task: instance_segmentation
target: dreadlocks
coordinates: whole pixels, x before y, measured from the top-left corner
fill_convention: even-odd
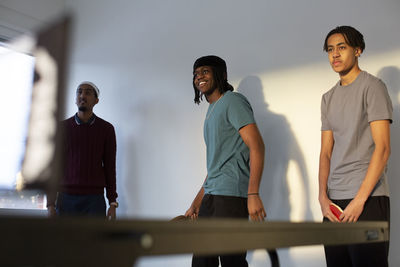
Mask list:
[[[218,57],[213,55],[208,55],[210,56],[205,56],[197,59],[194,64],[193,69],[193,74],[197,68],[203,66],[210,66],[213,73],[213,77],[216,87],[222,95],[224,93],[227,91],[232,91],[234,90],[233,86],[228,83],[227,76],[227,69],[226,64],[224,60]],[[203,95],[195,86],[195,76],[193,76],[193,85],[195,96],[194,101],[197,105],[202,101]]]

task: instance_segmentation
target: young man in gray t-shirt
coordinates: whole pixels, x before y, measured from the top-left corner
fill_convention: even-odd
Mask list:
[[[361,70],[358,64],[358,59],[365,48],[363,35],[351,26],[340,26],[329,32],[325,40],[324,49],[327,52],[332,69],[339,74],[340,80],[333,88],[323,95],[321,105],[322,136],[319,169],[319,200],[325,221],[340,222],[355,222],[360,220],[377,221],[389,221],[389,194],[386,173],[386,166],[390,153],[390,125],[392,121],[392,104],[385,85],[382,81],[370,74]],[[381,243],[341,246],[326,246],[325,251],[327,266],[388,266],[388,252],[389,242]],[[330,209],[330,203],[334,203],[343,209],[343,213],[337,219]]]

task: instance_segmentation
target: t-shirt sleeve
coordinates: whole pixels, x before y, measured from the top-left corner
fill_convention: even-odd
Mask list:
[[[367,97],[367,106],[368,122],[379,120],[390,120],[390,123],[392,123],[392,115],[393,109],[391,100],[386,87],[384,83],[380,80],[376,80],[376,81],[372,83],[368,89],[366,97]]]
[[[236,94],[232,94],[232,98],[229,104],[228,111],[228,119],[229,121],[236,130],[241,130],[239,129],[251,123],[255,123],[255,121],[252,108],[250,104],[246,98],[242,95],[238,93],[234,93]]]
[[[321,103],[321,131],[324,131],[331,130],[331,127],[327,118],[327,107],[325,94],[322,98]]]

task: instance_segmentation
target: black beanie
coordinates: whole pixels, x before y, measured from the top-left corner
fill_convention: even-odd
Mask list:
[[[221,58],[217,56],[213,55],[207,55],[209,56],[204,56],[197,59],[194,64],[193,67],[193,73],[198,67],[205,66],[211,66],[216,68],[218,72],[219,71],[220,71],[226,75],[227,73],[227,69],[226,62]]]

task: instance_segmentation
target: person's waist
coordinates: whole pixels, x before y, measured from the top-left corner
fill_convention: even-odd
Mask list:
[[[91,195],[104,194],[104,186],[89,186],[69,185],[65,185],[60,188],[60,192],[61,192],[73,195]]]

